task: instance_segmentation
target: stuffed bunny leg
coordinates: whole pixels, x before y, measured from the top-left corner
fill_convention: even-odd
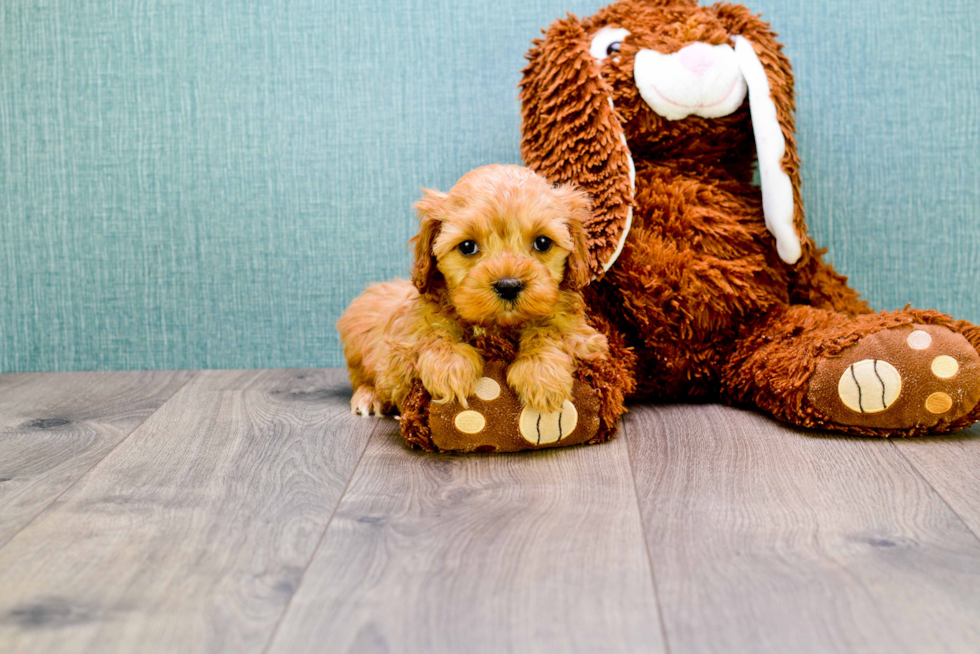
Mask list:
[[[936,311],[905,310],[853,316],[807,306],[785,306],[774,309],[765,320],[746,328],[728,365],[723,370],[723,395],[731,402],[755,406],[788,423],[864,435],[901,436],[949,432],[967,427],[980,417],[980,328],[964,321],[957,321]]]

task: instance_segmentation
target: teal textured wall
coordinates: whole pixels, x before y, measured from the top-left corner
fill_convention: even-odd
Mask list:
[[[525,50],[541,28],[567,11],[587,15],[604,3],[581,0],[407,0],[403,2],[311,0],[227,1],[5,0],[0,6],[0,367],[2,371],[140,368],[335,366],[342,362],[333,324],[342,309],[368,282],[405,274],[414,221],[410,207],[421,185],[447,188],[466,170],[489,162],[519,162],[519,109],[515,94]],[[881,309],[915,303],[980,321],[980,2],[963,0],[927,3],[908,0],[752,0],[782,35],[799,79],[799,127],[810,228],[842,271]]]

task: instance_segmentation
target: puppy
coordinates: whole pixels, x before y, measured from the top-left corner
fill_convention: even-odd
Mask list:
[[[456,400],[465,408],[483,371],[483,358],[468,340],[482,329],[516,330],[520,352],[508,368],[507,381],[524,405],[545,412],[556,411],[571,396],[575,359],[590,360],[608,355],[607,339],[587,324],[580,290],[590,281],[584,223],[590,216],[588,196],[568,186],[553,187],[542,177],[518,165],[488,165],[463,175],[449,193],[427,190],[415,206],[420,222],[419,234],[412,239],[414,258],[411,281],[397,280],[373,285],[353,302],[337,323],[353,388],[352,412],[364,414],[389,412],[401,405],[415,379],[419,379],[437,403]]]

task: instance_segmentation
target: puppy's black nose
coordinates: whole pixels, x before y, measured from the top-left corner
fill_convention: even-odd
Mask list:
[[[494,283],[493,287],[497,295],[502,299],[509,301],[515,300],[522,290],[524,285],[522,281],[516,278],[501,278]]]

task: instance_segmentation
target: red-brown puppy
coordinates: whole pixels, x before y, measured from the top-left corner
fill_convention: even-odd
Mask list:
[[[419,234],[413,238],[415,262],[411,281],[397,280],[373,285],[352,303],[338,323],[353,388],[352,411],[365,415],[390,411],[401,403],[414,380],[419,378],[437,403],[457,400],[465,406],[483,372],[483,358],[467,340],[487,327],[519,331],[519,354],[509,367],[507,381],[525,405],[540,411],[556,411],[571,394],[575,360],[607,356],[607,340],[586,323],[580,290],[591,278],[585,261],[587,246],[582,226],[589,216],[588,196],[568,186],[553,187],[542,177],[521,166],[491,164],[463,175],[449,193],[427,190],[415,206],[420,220]]]

